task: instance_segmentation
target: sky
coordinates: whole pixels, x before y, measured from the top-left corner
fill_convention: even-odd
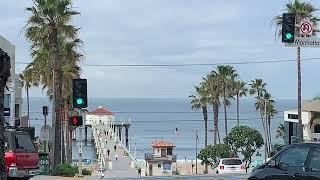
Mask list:
[[[216,67],[212,66],[168,67],[91,67],[83,65],[90,64],[169,64],[204,63],[224,63],[292,59],[296,59],[296,48],[285,47],[275,36],[271,20],[275,16],[283,13],[284,6],[287,0],[231,0],[225,1],[219,0],[91,0],[75,0],[73,5],[74,9],[80,11],[81,15],[75,16],[71,24],[81,28],[79,36],[84,43],[81,50],[84,54],[81,77],[88,79],[88,96],[111,98],[117,97],[126,98],[186,98],[192,93],[194,86],[200,83],[202,78]],[[267,83],[267,87],[274,98],[285,99],[294,99],[297,95],[297,67],[295,62],[286,62],[284,63],[252,64],[234,65],[242,80],[247,82],[256,78],[261,78]],[[0,1],[0,34],[16,45],[16,62],[31,62],[30,45],[24,36],[23,29],[30,14],[24,9],[32,4],[32,0],[12,0],[8,1]],[[303,98],[312,98],[320,93],[320,85],[317,74],[320,66],[320,60],[302,62],[302,92]],[[320,58],[320,50],[315,48],[303,48],[301,54],[302,58]],[[44,97],[45,95],[40,88],[33,88],[29,94],[34,97]],[[22,72],[26,64],[16,64],[16,72]],[[318,9],[320,2],[313,0],[312,2]]]

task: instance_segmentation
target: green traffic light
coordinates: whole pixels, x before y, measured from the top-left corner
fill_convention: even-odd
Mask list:
[[[291,33],[287,33],[286,35],[286,39],[292,39],[292,37],[293,37]]]
[[[83,99],[82,98],[78,98],[76,101],[78,105],[79,103],[79,105],[84,103]]]

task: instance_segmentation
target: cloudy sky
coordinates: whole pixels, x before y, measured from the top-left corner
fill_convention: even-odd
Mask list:
[[[82,13],[75,17],[73,23],[81,29],[80,38],[84,41],[83,50],[85,54],[83,65],[90,64],[170,64],[193,63],[220,63],[290,59],[295,59],[295,48],[286,48],[274,36],[274,29],[271,25],[271,18],[281,13],[287,0],[231,0],[227,1],[219,0],[74,0],[74,8]],[[151,97],[155,98],[176,97],[187,97],[193,90],[193,86],[199,83],[202,78],[215,67],[207,66],[177,67],[93,67],[83,66],[82,78],[88,78],[88,92],[90,97]],[[296,62],[291,62],[280,63],[235,65],[242,80],[247,81],[256,78],[264,79],[270,91],[275,98],[296,98]],[[8,1],[0,1],[0,34],[16,45],[16,62],[30,62],[29,45],[21,31],[29,15],[24,9],[31,4],[31,0],[12,0]],[[311,98],[320,93],[320,84],[318,78],[320,60],[303,62],[302,67],[302,92],[304,98]],[[320,49],[302,49],[302,58],[320,58]],[[40,89],[33,88],[30,96],[45,96]],[[20,72],[24,70],[25,64],[16,64],[16,71]],[[313,0],[312,3],[319,7],[320,2]]]

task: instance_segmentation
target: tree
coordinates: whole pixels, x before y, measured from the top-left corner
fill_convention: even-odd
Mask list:
[[[5,144],[6,138],[4,132],[5,132],[4,123],[5,123],[4,116],[4,90],[8,81],[8,79],[10,76],[10,70],[11,68],[10,59],[7,53],[3,52],[1,48],[0,49],[0,179],[7,179],[6,176],[5,157],[4,158],[5,148]]]
[[[238,80],[234,82],[234,86],[233,87],[234,93],[236,97],[237,103],[237,123],[238,127],[240,125],[239,118],[239,101],[240,97],[245,96],[247,95],[248,89],[246,87],[246,83],[242,81]]]
[[[255,105],[256,111],[260,112],[260,117],[261,119],[264,132],[264,137],[265,137],[264,141],[265,149],[265,158],[270,155],[271,147],[270,140],[271,142],[270,133],[270,129],[268,123],[268,108],[269,110],[269,115],[270,119],[272,114],[272,117],[274,112],[273,113],[274,107],[273,108],[274,101],[271,97],[271,96],[267,91],[266,87],[267,83],[264,83],[262,79],[256,79],[251,81],[250,86],[250,90],[249,90],[251,95],[256,95],[255,98],[256,100]]]
[[[243,162],[245,162],[246,172],[249,167],[251,163],[253,154],[263,145],[263,140],[262,136],[259,131],[258,131],[247,126],[246,126],[240,125],[242,126],[237,126],[233,128],[226,138],[224,139],[224,143],[228,146],[229,146],[231,150],[234,154],[238,154],[240,153],[243,157]]]
[[[206,76],[206,78],[203,78],[203,80],[202,84],[205,89],[206,93],[207,91],[208,99],[209,102],[212,106],[213,111],[214,131],[214,144],[217,144],[217,140],[218,138],[220,144],[220,138],[218,125],[219,111],[220,102],[219,98],[220,94],[219,89],[219,85],[217,82],[215,74],[215,71],[212,71],[211,73]]]
[[[25,36],[31,43],[31,49],[39,55],[43,55],[50,58],[47,59],[48,63],[45,65],[43,60],[41,64],[49,67],[49,78],[53,80],[51,84],[47,82],[46,85],[52,85],[53,105],[54,109],[53,118],[54,139],[53,146],[53,167],[61,163],[61,125],[63,101],[62,93],[63,69],[60,48],[59,39],[68,40],[72,40],[76,39],[78,29],[71,25],[70,24],[72,16],[79,14],[77,11],[73,11],[71,0],[34,0],[32,7],[26,9],[32,13],[27,22]],[[33,56],[34,60],[37,57]],[[46,79],[41,80],[46,81]]]
[[[208,164],[212,161],[216,164],[218,163],[219,159],[224,158],[234,157],[233,156],[234,154],[228,146],[224,144],[217,144],[215,145],[210,145],[205,148],[201,150],[197,157],[201,160],[202,160],[201,164]]]
[[[202,109],[203,119],[204,117],[205,135],[205,149],[207,146],[208,140],[208,116],[207,107],[208,99],[206,93],[204,89],[205,87],[202,85],[201,84],[199,88],[199,86],[195,86],[195,93],[189,96],[190,99],[191,97],[191,104],[192,110],[197,110]],[[205,172],[207,172],[207,164],[205,167]]]
[[[236,71],[232,66],[228,65],[218,65],[220,66],[217,66],[215,77],[216,75],[216,79],[220,85],[221,94],[220,95],[222,99],[224,107],[225,128],[225,133],[226,137],[228,133],[227,116],[227,107],[231,105],[230,100],[233,96],[232,97],[233,94],[232,87],[235,80],[238,76],[237,72]]]
[[[279,139],[279,138],[283,139],[284,137],[284,125],[283,124],[279,124],[277,128],[276,134],[276,138]]]
[[[310,20],[316,28],[317,28],[319,19],[315,16],[314,15],[314,14],[318,9],[310,3],[308,2],[301,2],[300,0],[296,0],[293,2],[288,2],[286,5],[285,11],[289,13],[295,13],[296,15],[296,24],[300,24],[300,22],[304,19],[310,19]],[[301,58],[300,56],[301,52],[301,48],[297,46],[297,63],[298,83],[298,109],[299,133],[299,137],[302,142],[303,138],[302,130],[303,129],[301,115],[301,64]],[[278,15],[273,18],[273,23],[276,29],[275,31],[275,35],[279,37],[281,36],[282,28],[282,15]],[[295,36],[298,37],[300,36],[299,29],[297,28],[295,32]]]

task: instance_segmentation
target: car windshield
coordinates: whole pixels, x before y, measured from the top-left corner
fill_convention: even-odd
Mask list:
[[[241,165],[242,163],[240,159],[225,159],[227,160],[223,160],[222,163],[222,164],[227,165]]]

